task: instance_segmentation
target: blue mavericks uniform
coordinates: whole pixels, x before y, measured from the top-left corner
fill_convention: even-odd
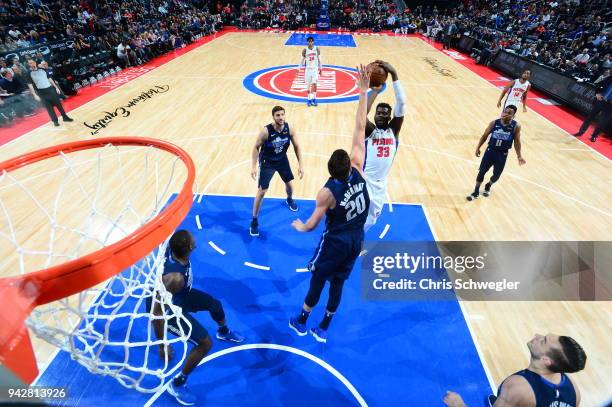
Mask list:
[[[505,165],[508,155],[508,151],[512,146],[517,122],[513,119],[507,126],[502,123],[501,119],[497,119],[491,132],[487,148],[482,158],[478,180],[481,181],[484,179],[484,174],[493,166],[493,178],[495,181],[500,177]]]
[[[535,395],[536,401],[536,407],[576,407],[576,392],[570,379],[565,374],[561,373],[561,380],[559,384],[554,384],[550,382],[536,373],[526,369],[515,373],[514,375],[522,376],[528,381]],[[501,393],[501,384],[498,390],[498,398]]]
[[[259,175],[259,187],[263,189],[268,189],[271,180],[275,172],[278,172],[282,180],[286,183],[294,179],[289,163],[287,152],[291,142],[291,135],[289,126],[286,122],[280,132],[276,131],[273,124],[269,124],[266,126],[268,133],[268,137],[262,146],[259,153],[260,174]]]
[[[184,278],[184,285],[182,289],[173,295],[172,302],[183,309],[183,314],[187,320],[191,323],[191,334],[188,340],[197,346],[201,340],[209,336],[207,331],[190,313],[201,311],[209,311],[215,321],[222,321],[225,317],[221,303],[216,299],[210,295],[200,290],[192,288],[193,282],[193,276],[191,268],[191,262],[189,261],[184,265],[177,261],[172,255],[169,246],[165,252],[164,270],[162,275],[166,275],[170,273],[180,273]],[[180,326],[183,332],[189,332],[189,328],[183,319],[179,320],[173,318],[168,321],[168,330],[175,335],[180,336],[181,332]],[[151,297],[146,299],[147,305],[147,309],[151,309]]]
[[[360,252],[364,237],[364,228],[370,205],[370,200],[365,180],[358,170],[352,167],[348,182],[330,178],[324,186],[330,190],[336,201],[335,209],[328,209],[326,216],[326,228],[322,236],[315,254],[309,264],[309,270],[320,277],[330,281],[335,278],[342,279],[347,279]]]

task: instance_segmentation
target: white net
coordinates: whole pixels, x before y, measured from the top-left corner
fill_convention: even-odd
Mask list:
[[[119,241],[150,221],[174,198],[187,178],[187,168],[177,156],[153,147],[105,145],[105,147],[59,155],[0,175],[0,277],[28,273],[76,259]],[[156,392],[181,365],[187,353],[187,340],[191,326],[179,308],[171,304],[171,296],[161,284],[165,243],[125,270],[121,270],[109,280],[72,296],[35,308],[27,323],[37,337],[69,353],[71,357],[93,373],[111,376],[127,387],[143,392]],[[160,303],[167,313],[159,318],[168,323],[172,318],[185,328],[177,337],[164,333],[164,338],[157,340],[151,323],[153,319],[147,299]],[[172,346],[175,352],[172,360],[160,357],[158,351],[160,345]],[[42,354],[49,355],[49,346],[34,342],[35,349],[46,349]]]

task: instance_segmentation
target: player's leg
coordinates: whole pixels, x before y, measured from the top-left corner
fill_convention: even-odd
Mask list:
[[[574,134],[574,136],[579,137],[587,130],[590,125],[594,120],[599,113],[604,110],[606,102],[604,101],[596,101],[593,106],[587,117],[586,117],[577,133]]]
[[[290,210],[294,211],[298,211],[298,206],[294,201],[292,197],[293,193],[293,182],[294,178],[289,161],[287,157],[285,157],[278,164],[276,170],[278,171],[279,175],[285,184],[286,191],[287,195],[286,203]]]
[[[312,90],[313,74],[312,69],[306,68],[305,71],[305,81],[307,89],[307,106],[311,106],[312,102]]]
[[[259,236],[258,225],[258,216],[261,206],[264,197],[269,187],[270,182],[275,172],[275,168],[269,164],[264,162],[265,163],[260,163],[260,170],[258,182],[258,189],[253,203],[252,220],[250,225],[249,232],[251,236]]]
[[[330,281],[329,292],[329,296],[324,316],[318,326],[311,329],[312,334],[318,342],[326,343],[327,339],[327,332],[333,316],[336,312],[339,306],[345,280],[336,278]]]
[[[590,138],[590,142],[595,142],[600,134],[604,132],[610,133],[612,126],[612,113],[611,102],[606,102],[607,104],[605,108],[602,112],[601,116],[597,122],[596,126]]]
[[[346,249],[339,238],[335,237],[331,237],[324,233],[321,239],[313,257],[309,263],[308,267],[311,273],[311,278],[308,292],[305,298],[301,311],[299,315],[290,319],[289,325],[298,335],[303,336],[307,334],[306,323],[311,311],[318,302],[326,280],[334,275],[341,265],[346,255]]]
[[[474,191],[465,198],[469,201],[479,198],[479,190],[481,185],[484,180],[485,175],[492,166],[493,166],[494,162],[493,158],[494,152],[492,149],[487,148],[483,156],[480,166],[479,171],[477,175],[475,187]]]
[[[312,103],[315,107],[318,105],[316,100],[317,88],[317,76],[318,72],[316,71],[315,70],[314,75],[315,77],[312,86],[313,91],[312,92]]]
[[[371,187],[371,182],[367,184],[368,191],[370,198],[370,204],[367,218],[364,227],[364,231],[367,232],[371,227],[375,225],[382,211],[384,205],[385,197],[385,193],[384,189],[379,191],[378,189]]]
[[[493,170],[493,174],[489,182],[485,185],[485,189],[483,193],[484,196],[487,197],[491,194],[491,188],[494,183],[498,181],[504,169],[508,154],[508,152],[502,152],[497,152],[494,158]]]
[[[182,404],[187,405],[192,405],[196,403],[196,397],[189,389],[186,384],[189,374],[197,367],[200,362],[209,352],[212,347],[212,341],[206,329],[191,315],[186,311],[183,316],[188,320],[191,325],[191,334],[189,338],[189,342],[194,345],[186,358],[180,373],[171,381],[168,392],[172,395]],[[186,322],[181,319],[179,323],[175,317],[168,322],[168,330],[172,333],[180,336],[182,332],[189,332],[189,327]]]
[[[335,265],[335,270],[332,277],[327,279],[330,281],[329,294],[326,310],[323,318],[317,327],[312,328],[310,332],[318,342],[326,343],[327,339],[327,332],[333,316],[336,312],[339,306],[342,294],[344,283],[349,276],[362,249],[363,237],[363,233],[355,233],[355,234],[343,237],[344,249],[338,251],[342,261]],[[343,252],[346,255],[342,256]]]
[[[198,312],[205,311],[209,312],[212,318],[218,324],[218,329],[216,335],[217,339],[239,343],[244,341],[244,337],[236,332],[230,330],[226,323],[224,310],[220,301],[207,293],[197,289],[193,289],[187,293],[183,302],[183,309],[188,312]]]

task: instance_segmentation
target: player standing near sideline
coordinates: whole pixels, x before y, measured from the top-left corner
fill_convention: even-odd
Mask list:
[[[368,216],[365,226],[366,231],[374,225],[381,213],[386,198],[387,180],[399,143],[399,133],[403,124],[406,107],[406,95],[398,77],[397,71],[387,62],[377,60],[376,62],[391,75],[396,101],[394,109],[388,103],[379,103],[376,107],[373,124],[367,119],[365,137],[365,155],[363,171],[368,179],[367,186],[371,202]],[[368,96],[367,113],[369,111],[383,86],[372,88]]]
[[[324,317],[318,326],[309,330],[318,342],[327,342],[327,329],[340,303],[344,283],[349,276],[360,252],[364,238],[364,227],[370,203],[365,177],[362,171],[365,154],[364,139],[367,115],[367,92],[369,88],[369,73],[363,65],[360,65],[357,83],[359,90],[359,98],[351,155],[342,149],[335,150],[328,161],[328,170],[331,176],[316,196],[316,208],[306,223],[298,219],[291,224],[297,231],[306,232],[313,231],[326,215],[326,227],[314,256],[308,266],[311,273],[310,285],[299,316],[290,318],[289,325],[300,337],[307,334],[306,321],[312,309],[318,302],[326,281],[330,284],[328,301]]]
[[[493,174],[489,182],[485,185],[484,196],[488,198],[492,186],[500,177],[503,171],[507,158],[509,149],[512,147],[513,141],[519,164],[522,165],[526,163],[521,154],[521,145],[520,134],[521,128],[520,124],[513,119],[517,109],[513,104],[505,107],[500,119],[492,121],[485,130],[480,139],[475,153],[476,157],[480,157],[480,149],[490,135],[488,146],[483,156],[476,180],[476,184],[473,193],[467,196],[466,200],[471,201],[479,197],[479,189],[485,175],[492,166],[493,168]]]
[[[523,112],[527,112],[527,94],[531,87],[529,80],[532,71],[528,69],[522,72],[521,78],[514,80],[504,87],[497,103],[497,108],[501,107],[501,101],[507,93],[506,101],[505,99],[503,109],[510,105],[519,106],[522,102],[523,108]]]
[[[303,171],[301,151],[295,132],[285,121],[285,109],[280,106],[276,106],[271,110],[274,122],[267,125],[260,131],[252,151],[252,165],[251,176],[256,181],[259,172],[258,190],[254,200],[251,223],[249,232],[251,236],[259,236],[258,215],[262,201],[266,193],[273,175],[278,172],[286,187],[287,198],[286,203],[291,211],[297,211],[298,207],[292,198],[293,188],[292,182],[294,178],[287,155],[288,146],[292,143],[298,160],[298,175],[301,180],[303,176]],[[259,162],[259,171],[257,167]]]
[[[308,94],[307,106],[317,106],[316,97],[317,89],[318,75],[322,75],[322,66],[319,48],[314,45],[314,39],[311,35],[307,40],[308,45],[302,52],[302,59],[298,69],[305,67],[304,77],[307,88],[307,96]]]

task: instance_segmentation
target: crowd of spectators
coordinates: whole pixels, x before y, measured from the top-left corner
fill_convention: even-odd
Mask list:
[[[87,0],[74,1],[64,0],[44,1],[44,8],[39,1],[12,0],[8,2],[0,0],[0,55],[9,53],[10,58],[0,58],[0,125],[8,123],[16,117],[28,116],[38,108],[33,96],[27,89],[28,77],[28,61],[33,59],[53,78],[54,72],[60,76],[56,80],[65,94],[74,93],[74,85],[82,79],[95,78],[117,66],[126,67],[142,64],[154,57],[184,46],[201,36],[216,32],[223,24],[234,24],[234,14],[219,3],[207,3],[202,0],[148,0],[102,0],[94,2]],[[28,48],[33,50],[29,53],[24,53]]]

